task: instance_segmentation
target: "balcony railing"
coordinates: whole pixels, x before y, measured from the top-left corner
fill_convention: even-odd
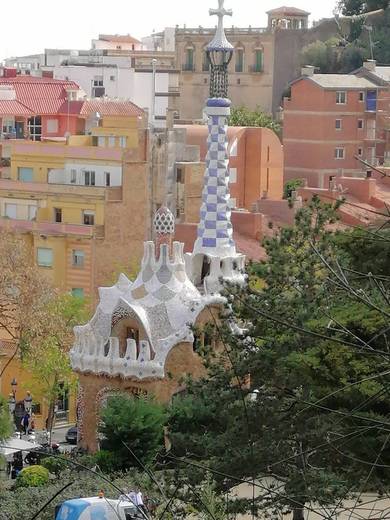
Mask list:
[[[183,64],[182,67],[182,71],[187,72],[194,72],[195,70],[195,66],[192,64]]]
[[[255,65],[251,65],[249,68],[249,72],[252,73],[262,73],[264,72],[264,68],[261,66]]]
[[[81,237],[94,238],[104,238],[104,226],[100,225],[93,226],[89,226],[81,224],[72,224],[48,222],[38,222],[34,220],[22,220],[12,219],[5,217],[0,217],[0,229],[11,230],[28,233],[29,232],[35,232],[44,235],[53,235],[58,236],[71,235]]]

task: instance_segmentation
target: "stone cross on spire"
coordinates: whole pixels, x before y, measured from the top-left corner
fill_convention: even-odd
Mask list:
[[[223,20],[224,16],[232,16],[234,12],[230,9],[226,9],[224,8],[224,4],[225,0],[218,0],[219,5],[219,9],[210,9],[209,12],[210,16],[214,15],[218,16],[218,29],[219,31],[223,30]]]
[[[232,16],[234,12],[230,9],[225,9],[224,4],[225,0],[218,0],[219,5],[218,9],[210,9],[209,12],[210,16],[214,16],[214,15],[218,17],[218,27],[215,35],[213,41],[209,44],[208,48],[213,49],[221,49],[221,50],[225,48],[230,49],[234,47],[227,41],[225,33],[223,24],[223,20],[225,16]]]

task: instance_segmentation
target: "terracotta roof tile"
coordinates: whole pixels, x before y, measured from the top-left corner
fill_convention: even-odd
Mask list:
[[[51,78],[42,78],[30,76],[18,76],[14,78],[0,78],[0,85],[9,85],[13,87],[15,91],[17,101],[25,106],[33,113],[37,115],[53,115],[58,114],[64,103],[67,99],[67,90],[80,90],[80,87],[73,81],[56,80]]]
[[[0,116],[25,116],[29,117],[35,114],[30,110],[30,109],[18,101],[16,100],[0,100]]]
[[[106,35],[103,34],[99,35],[99,40],[110,42],[121,43],[140,44],[141,42],[137,39],[129,35]]]
[[[98,100],[88,100],[84,101],[80,110],[80,115],[87,116],[94,114],[98,112],[102,117],[107,116],[141,116],[145,113],[142,109],[130,101],[121,101],[100,99]]]
[[[267,14],[275,15],[288,16],[307,16],[312,14],[308,12],[295,7],[283,6],[278,8],[277,8],[267,11]]]

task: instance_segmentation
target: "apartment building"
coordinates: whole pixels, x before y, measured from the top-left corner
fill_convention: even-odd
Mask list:
[[[34,76],[49,76],[53,78],[77,83],[89,98],[100,98],[104,97],[130,100],[149,112],[151,121],[155,127],[165,127],[166,114],[167,110],[179,111],[179,72],[176,67],[176,59],[174,51],[150,50],[146,49],[144,45],[130,35],[99,35],[99,38],[92,40],[91,49],[87,50],[57,49],[45,49],[44,53],[37,55],[5,59],[5,66],[15,68],[20,74]]]
[[[309,186],[325,188],[332,176],[359,176],[364,174],[367,167],[359,159],[371,165],[383,164],[385,158],[386,138],[383,123],[385,114],[389,111],[388,87],[374,79],[370,79],[361,74],[316,74],[313,67],[304,67],[302,76],[292,83],[290,96],[284,100],[283,140],[285,155],[285,180],[300,178],[307,179]]]

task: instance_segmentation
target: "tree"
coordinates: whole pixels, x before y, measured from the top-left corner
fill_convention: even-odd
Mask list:
[[[387,485],[390,452],[383,426],[390,411],[388,403],[388,359],[379,352],[387,351],[388,333],[387,302],[383,311],[371,302],[379,301],[382,289],[368,288],[365,283],[350,291],[344,288],[346,273],[336,276],[344,259],[327,227],[335,221],[337,207],[325,206],[314,200],[297,214],[295,226],[281,231],[265,243],[268,260],[254,268],[256,275],[264,278],[262,289],[228,287],[227,315],[216,331],[223,344],[222,352],[207,351],[204,362],[209,374],[199,381],[189,381],[186,396],[177,399],[171,408],[168,424],[173,453],[167,458],[187,470],[187,479],[193,486],[201,482],[205,467],[213,473],[220,492],[233,488],[242,480],[248,483],[257,481],[260,497],[240,504],[246,511],[262,509],[273,515],[293,509],[295,520],[302,520],[306,509],[335,505],[351,492],[373,489],[383,492]],[[367,301],[359,290],[371,296]]]
[[[318,69],[320,73],[348,73],[362,66],[364,60],[368,55],[366,50],[358,39],[361,33],[361,23],[357,22],[351,22],[350,27],[350,33],[346,42],[339,37],[331,38],[325,42],[318,40],[309,44],[302,49],[301,56],[301,65],[313,65]]]
[[[244,106],[239,107],[233,107],[231,110],[231,114],[229,118],[229,126],[255,127],[259,127],[268,128],[274,131],[278,135],[280,135],[281,129],[280,124],[273,120],[272,116],[265,113],[258,107],[253,111]]]
[[[47,279],[42,275],[34,264],[32,251],[23,238],[0,230],[0,338],[14,340],[18,346],[23,347],[26,334],[32,331],[37,332],[40,326],[41,321],[44,320],[46,305],[53,295],[53,290]]]
[[[381,9],[385,9],[389,7],[389,0],[340,0],[338,6],[341,13],[345,16],[352,16],[370,12]]]
[[[87,312],[85,302],[80,298],[75,297],[70,294],[55,294],[45,307],[44,320],[40,325],[39,329],[30,331],[25,337],[27,347],[25,349],[23,361],[24,365],[32,374],[34,392],[40,393],[48,403],[47,429],[51,432],[53,424],[55,405],[59,397],[75,389],[77,378],[70,365],[69,350],[73,342],[73,327],[87,320]]]
[[[292,193],[298,189],[299,188],[304,186],[304,180],[300,179],[293,179],[291,180],[286,182],[284,186],[284,199],[289,199],[292,197]]]
[[[10,415],[8,407],[8,404],[4,398],[0,395],[0,441],[6,439],[11,435],[12,429]]]
[[[164,428],[166,418],[163,406],[151,399],[145,397],[135,398],[124,394],[110,397],[101,412],[99,431],[103,438],[101,445],[102,450],[111,451],[115,456],[115,462],[119,469],[139,466],[137,459],[143,464],[147,464],[151,462],[163,446]],[[136,456],[132,456],[131,450]]]

